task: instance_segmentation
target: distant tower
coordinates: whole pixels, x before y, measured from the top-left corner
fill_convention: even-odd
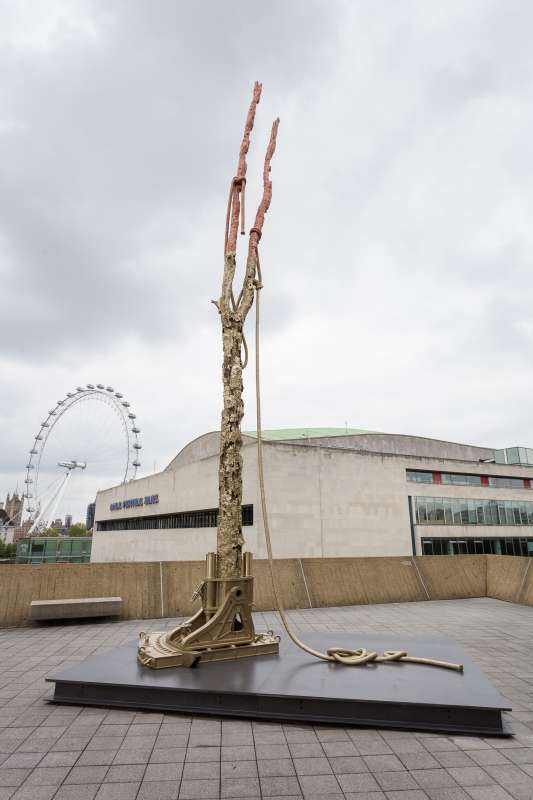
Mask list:
[[[23,500],[22,496],[19,496],[16,490],[12,496],[8,493],[5,503],[5,510],[10,520],[10,524],[17,526],[21,526]]]
[[[95,502],[91,502],[93,503],[88,504],[87,508],[86,519],[86,527],[87,531],[92,530],[94,525],[95,509]]]
[[[67,530],[70,529],[70,528],[72,524],[72,515],[70,514],[66,514],[65,517],[65,526],[64,526]]]

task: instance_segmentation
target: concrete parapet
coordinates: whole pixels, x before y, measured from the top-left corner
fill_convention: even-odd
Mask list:
[[[447,556],[281,559],[274,563],[285,607],[294,608],[431,600],[486,596],[533,605],[533,559],[509,556]],[[34,600],[122,597],[122,619],[150,619],[191,614],[197,605],[191,601],[191,594],[204,576],[205,566],[201,561],[152,562],[22,565],[0,564],[0,626],[24,625],[30,621],[30,603]],[[256,610],[272,610],[274,603],[268,563],[258,559],[254,564]]]

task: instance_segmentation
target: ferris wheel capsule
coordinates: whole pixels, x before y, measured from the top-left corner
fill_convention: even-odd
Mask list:
[[[137,460],[133,461],[133,465],[136,469],[137,468],[141,466],[141,462]]]
[[[96,388],[103,390],[105,388],[103,384],[100,383],[96,385]]]
[[[115,392],[115,397],[119,399],[123,398],[123,394],[122,394],[119,392]]]
[[[78,386],[76,390],[78,392],[83,392],[84,390],[84,388],[80,386]]]
[[[109,392],[113,393],[114,391],[114,390],[111,386],[107,386],[106,389],[107,392]]]
[[[86,387],[89,389],[93,389],[96,387],[92,384],[88,383],[87,385],[86,383]]]

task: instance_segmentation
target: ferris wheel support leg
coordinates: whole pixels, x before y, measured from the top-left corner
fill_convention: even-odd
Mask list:
[[[54,512],[57,507],[58,501],[58,495],[62,495],[64,490],[65,484],[67,483],[70,476],[70,470],[65,476],[56,491],[51,496],[43,508],[37,516],[27,534],[29,538],[44,517],[46,523],[51,518],[53,517],[53,514],[48,515],[48,511],[49,509],[55,501]]]
[[[55,514],[63,496],[67,486],[72,474],[72,470],[69,469],[62,483],[56,496],[56,499],[52,510],[46,523],[52,522],[55,518]]]

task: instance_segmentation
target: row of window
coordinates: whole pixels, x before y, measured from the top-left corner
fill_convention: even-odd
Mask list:
[[[159,530],[172,529],[218,527],[218,508],[211,509],[190,511],[163,515],[106,520],[97,522],[97,531],[148,530]],[[253,505],[242,505],[242,526],[248,526],[253,525]]]
[[[497,500],[487,499],[479,500],[448,498],[414,497],[414,503],[415,517],[417,524],[469,525],[533,525],[533,502],[513,500]]]
[[[37,538],[22,538],[17,544],[16,563],[32,563],[30,564],[63,562],[72,563],[89,563],[91,551],[92,539],[83,537],[69,538],[56,537],[52,538],[35,537]]]
[[[480,475],[434,471],[412,470],[406,470],[406,476],[408,481],[420,483],[435,484],[470,486],[484,486],[496,488],[532,489],[531,479],[510,477]]]
[[[502,555],[533,556],[533,538],[476,538],[452,539],[438,538],[421,539],[422,555],[446,555],[469,554],[491,554]]]

